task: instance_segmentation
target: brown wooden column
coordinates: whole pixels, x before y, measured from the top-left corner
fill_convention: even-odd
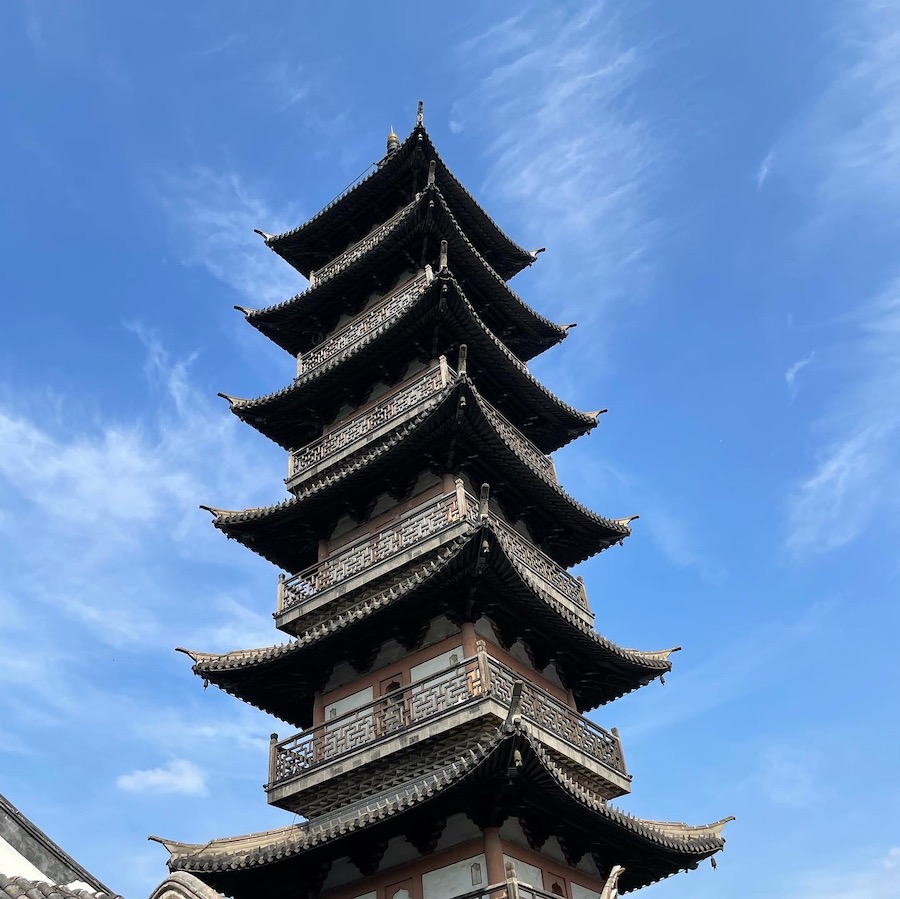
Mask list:
[[[475,625],[470,622],[463,622],[461,628],[463,647],[463,654],[464,658],[471,658],[477,653],[477,642],[478,638],[475,629]]]
[[[486,860],[488,883],[493,885],[505,881],[505,870],[503,858],[503,852],[498,827],[488,827],[483,829],[484,839],[484,848]]]

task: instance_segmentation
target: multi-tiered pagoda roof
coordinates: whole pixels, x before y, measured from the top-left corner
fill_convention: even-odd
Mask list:
[[[702,827],[637,819],[609,802],[631,791],[621,740],[582,715],[670,672],[672,651],[625,650],[597,632],[585,584],[566,569],[626,539],[634,517],[601,516],[586,508],[560,486],[550,453],[596,427],[599,412],[578,412],[532,377],[526,362],[563,339],[571,327],[546,320],[510,289],[506,281],[538,258],[506,236],[445,166],[425,129],[420,105],[416,126],[404,142],[391,133],[387,155],[361,180],[304,225],[280,235],[261,234],[269,247],[311,281],[307,291],[263,310],[241,309],[250,324],[296,358],[296,377],[284,388],[255,400],[226,396],[233,413],[289,452],[286,500],[270,507],[232,511],[207,506],[217,528],[280,568],[274,624],[291,638],[284,644],[220,653],[185,650],[202,679],[302,730],[284,740],[272,735],[267,791],[269,802],[306,819],[279,830],[193,844],[166,840],[173,877],[192,877],[237,899],[288,894],[305,899],[514,899],[518,890],[533,899],[592,899],[633,890],[699,863],[723,848],[722,821]]]

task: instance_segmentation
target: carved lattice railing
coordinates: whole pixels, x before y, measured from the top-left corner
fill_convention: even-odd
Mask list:
[[[399,564],[407,551],[472,517],[477,506],[477,501],[472,509],[461,486],[451,493],[439,496],[415,508],[400,519],[382,530],[366,535],[313,566],[288,579],[279,581],[278,613],[297,608],[302,614],[304,605],[326,590],[365,572],[372,567],[393,561]]]
[[[319,595],[331,588],[367,571],[377,565],[382,567],[382,572],[389,570],[391,561],[399,564],[419,545],[465,521],[475,522],[481,517],[480,502],[465,491],[461,481],[457,481],[457,489],[451,493],[437,497],[412,510],[399,520],[379,531],[363,536],[322,561],[287,579],[282,576],[278,585],[277,615],[293,609],[303,614],[306,606],[317,604]],[[503,550],[547,591],[561,603],[588,620],[592,619],[583,582],[572,575],[496,515],[485,510],[485,518],[490,520]]]
[[[578,609],[585,611],[589,610],[585,589],[582,580],[573,576],[544,553],[532,542],[517,532],[508,524],[495,516],[491,516],[497,527],[496,531],[498,539],[506,552],[515,559],[547,589],[562,599],[565,605],[575,604]]]
[[[548,692],[525,679],[519,708],[522,718],[537,723],[559,738],[610,768],[624,775],[626,771],[619,738],[570,709]],[[510,669],[491,658],[489,664],[491,694],[504,703],[512,701],[514,683],[522,678]]]
[[[541,727],[610,769],[627,776],[619,738],[574,712],[549,693],[489,656],[482,649],[476,655],[426,678],[394,691],[344,715],[279,742],[273,737],[270,759],[270,787],[302,775],[314,768],[439,718],[469,703],[492,697],[507,705],[512,703],[515,683],[520,680],[523,684],[519,707],[520,717]]]
[[[300,775],[312,768],[436,718],[469,703],[483,698],[485,694],[485,664],[479,657],[473,657],[426,678],[394,691],[360,708],[283,741],[272,744],[270,764],[270,786]]]
[[[424,407],[427,402],[435,397],[454,375],[447,365],[445,359],[441,356],[441,362],[410,383],[387,395],[358,415],[349,418],[332,431],[291,453],[289,457],[288,480],[297,477],[332,456],[342,452],[353,445],[371,437],[379,429],[418,407]]]
[[[488,411],[489,418],[496,429],[513,448],[539,473],[556,483],[556,476],[553,461],[549,456],[545,455],[517,428],[512,424],[492,405],[486,401],[482,400]]]
[[[409,210],[409,206],[406,206],[385,222],[371,232],[358,242],[347,249],[321,268],[311,273],[310,278],[311,284],[317,286],[326,280],[333,277],[338,273],[352,264],[372,248],[392,231],[399,226],[405,215]]]
[[[415,301],[426,282],[426,276],[423,274],[413,280],[396,293],[353,320],[306,353],[297,356],[297,376],[303,375],[323,364],[365,338],[379,327],[407,310]]]

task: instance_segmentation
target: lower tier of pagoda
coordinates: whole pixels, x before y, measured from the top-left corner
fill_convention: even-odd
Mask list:
[[[472,822],[467,843],[473,857],[484,857],[487,879],[503,869],[504,855],[527,864],[539,854],[574,884],[581,880],[583,889],[597,898],[604,879],[615,866],[625,867],[618,888],[625,893],[696,865],[725,847],[721,832],[726,820],[702,827],[640,820],[618,810],[561,764],[533,733],[532,724],[519,718],[510,705],[511,719],[482,736],[461,755],[423,760],[419,768],[411,767],[382,791],[279,830],[194,844],[160,840],[170,852],[169,870],[190,872],[212,887],[238,899],[270,895],[350,899],[368,894],[379,882],[396,883],[440,868],[444,849],[453,848],[441,842],[451,820]],[[551,843],[562,851],[563,864],[541,849]]]

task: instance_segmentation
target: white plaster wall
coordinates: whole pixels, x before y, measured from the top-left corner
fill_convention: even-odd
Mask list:
[[[0,872],[9,877],[21,876],[31,880],[50,882],[48,876],[37,868],[31,862],[0,836]]]
[[[425,678],[442,670],[452,665],[460,663],[464,659],[462,645],[459,645],[431,659],[429,659],[415,666],[410,669],[410,681],[416,681]]]
[[[380,863],[380,869],[384,870],[419,858],[419,853],[403,836],[397,836],[390,840]]]
[[[485,856],[481,854],[447,866],[422,874],[423,899],[447,899],[471,891],[481,885],[487,885],[487,869]],[[481,883],[472,885],[472,864],[480,865]]]
[[[324,710],[326,723],[332,719],[354,710],[371,702],[374,700],[374,690],[371,686],[366,688],[327,705]]]
[[[468,840],[482,838],[482,830],[471,821],[465,813],[459,813],[448,818],[446,826],[435,848],[436,852],[459,844]]]
[[[600,893],[590,890],[575,883],[570,883],[571,889],[572,899],[600,899]]]
[[[338,887],[360,877],[359,870],[346,859],[338,858],[332,865],[329,871],[322,888],[322,892]]]
[[[543,875],[541,869],[517,859],[504,855],[504,863],[508,862],[512,862],[515,866],[517,877],[522,882],[530,885],[539,889],[544,889]]]
[[[541,853],[547,855],[555,860],[564,864],[568,864],[557,838],[551,835],[547,839],[541,847]]]

